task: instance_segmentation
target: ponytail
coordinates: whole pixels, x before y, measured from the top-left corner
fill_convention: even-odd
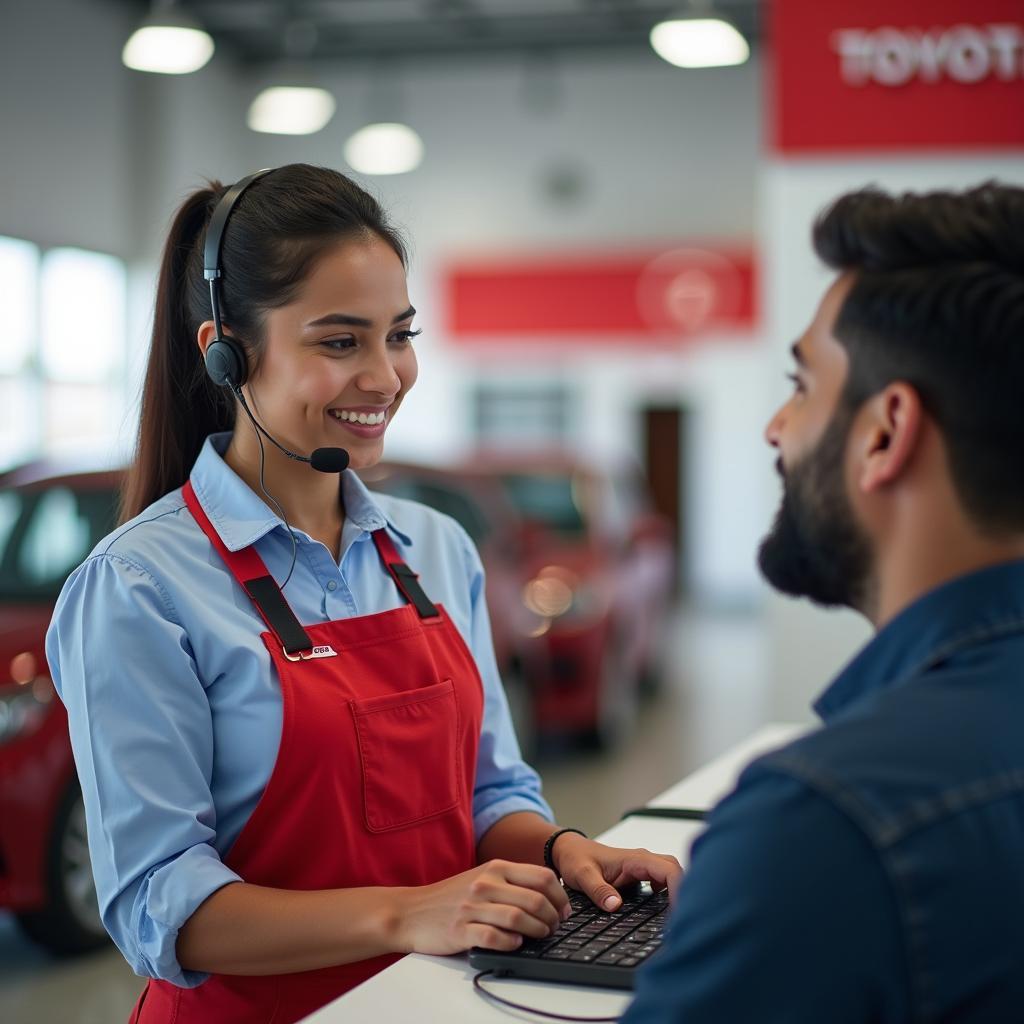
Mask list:
[[[197,190],[185,200],[172,223],[162,256],[157,289],[150,353],[143,387],[139,427],[135,455],[127,475],[121,499],[120,522],[131,519],[163,495],[184,484],[208,434],[233,429],[234,406],[206,374],[196,337],[198,325],[190,314],[189,269],[213,207],[224,187],[213,181],[209,187]]]

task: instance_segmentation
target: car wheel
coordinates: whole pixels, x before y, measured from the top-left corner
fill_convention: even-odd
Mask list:
[[[79,787],[76,783],[69,787],[56,816],[47,855],[48,904],[40,910],[20,913],[18,919],[21,928],[29,937],[55,954],[65,956],[83,953],[107,944],[109,940],[100,917],[87,842],[84,803]]]

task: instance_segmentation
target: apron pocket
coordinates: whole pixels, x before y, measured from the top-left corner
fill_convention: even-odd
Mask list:
[[[380,832],[405,826],[452,810],[460,803],[461,789],[458,769],[459,725],[459,708],[452,679],[437,684],[399,693],[350,701],[358,742],[362,772],[365,822],[371,832]]]

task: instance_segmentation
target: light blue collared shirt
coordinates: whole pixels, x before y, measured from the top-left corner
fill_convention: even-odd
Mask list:
[[[84,795],[91,857],[104,924],[136,973],[192,988],[207,975],[181,969],[174,952],[178,930],[212,892],[239,877],[221,862],[254,809],[273,771],[283,723],[279,681],[259,635],[267,628],[185,506],[179,488],[104,539],[64,585],[47,635],[46,653],[56,687],[68,711],[71,740]],[[324,545],[296,529],[297,560],[284,594],[299,620],[307,624],[381,612],[402,606],[403,598],[381,564],[370,532],[387,526],[432,600],[443,605],[469,648],[482,677],[485,701],[473,802],[476,839],[504,815],[528,810],[553,819],[535,772],[522,761],[495,661],[485,600],[483,568],[472,542],[455,520],[417,503],[369,492],[352,471],[341,476],[345,515],[339,563]],[[293,549],[283,522],[222,460],[230,434],[209,437],[190,475],[197,498],[229,550],[254,546],[276,580],[285,580]]]

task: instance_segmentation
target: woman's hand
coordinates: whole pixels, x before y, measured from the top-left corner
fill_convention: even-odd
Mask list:
[[[674,899],[676,889],[684,871],[675,856],[655,854],[645,849],[625,849],[610,847],[568,831],[557,838],[552,851],[552,859],[566,885],[586,893],[597,906],[610,911],[618,908],[622,901],[617,890],[636,882],[649,880],[656,891],[668,888],[670,899]]]
[[[549,935],[569,912],[568,898],[552,872],[545,867],[492,859],[482,865],[434,884],[400,890],[397,931],[399,948],[403,951],[443,955],[458,953],[474,946],[506,951],[518,948],[524,936],[539,938]]]

